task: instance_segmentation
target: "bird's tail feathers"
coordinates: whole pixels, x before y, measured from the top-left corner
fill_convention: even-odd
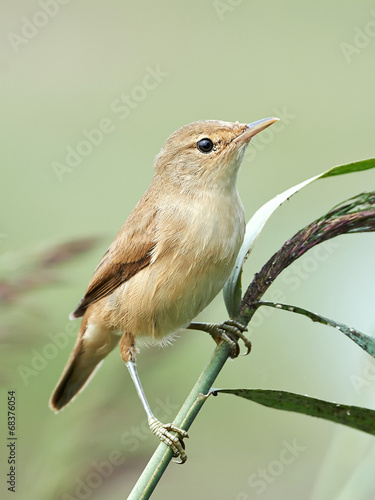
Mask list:
[[[61,377],[50,399],[50,408],[57,412],[70,402],[84,387],[99,366],[104,357],[115,347],[118,342],[118,336],[110,332],[106,331],[96,325],[88,325],[87,321],[83,320],[80,331],[76,343]]]

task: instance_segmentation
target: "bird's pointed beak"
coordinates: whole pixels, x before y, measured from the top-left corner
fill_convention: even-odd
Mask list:
[[[275,117],[270,117],[256,121],[247,125],[243,132],[239,136],[235,138],[233,142],[235,142],[238,146],[243,145],[250,142],[251,138],[271,125],[280,119]]]

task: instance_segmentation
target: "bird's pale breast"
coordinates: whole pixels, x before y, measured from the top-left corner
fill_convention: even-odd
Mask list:
[[[210,197],[202,203],[202,198],[196,205],[192,204],[183,213],[173,206],[165,207],[161,215],[155,238],[157,242],[151,263],[115,291],[112,295],[105,299],[111,311],[111,322],[114,328],[130,332],[135,336],[148,337],[152,340],[160,340],[186,326],[209,304],[222,288],[233,267],[244,236],[244,215],[241,202],[236,192],[234,197],[224,198],[220,200]]]

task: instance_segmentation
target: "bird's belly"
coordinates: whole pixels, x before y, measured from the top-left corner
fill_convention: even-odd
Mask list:
[[[114,329],[126,331],[137,337],[148,337],[154,340],[160,340],[187,326],[213,299],[221,290],[231,271],[243,239],[245,226],[242,205],[235,206],[231,197],[227,210],[222,210],[219,219],[214,209],[203,217],[200,210],[191,211],[186,220],[178,219],[175,226],[180,228],[179,233],[164,234],[158,240],[164,242],[157,245],[150,264],[117,289],[106,299],[112,325]],[[196,229],[192,235],[191,229],[194,225]]]
[[[114,328],[130,332],[137,337],[150,337],[150,340],[160,340],[172,334],[185,327],[209,304],[222,288],[234,264],[235,255],[232,258],[220,263],[189,263],[184,261],[165,263],[161,261],[154,263],[142,270],[107,299],[112,313],[111,322]]]

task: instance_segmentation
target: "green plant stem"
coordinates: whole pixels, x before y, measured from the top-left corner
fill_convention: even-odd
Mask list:
[[[222,342],[215,350],[208,364],[204,369],[189,395],[180,410],[173,423],[184,430],[188,430],[207,398],[204,396],[208,393],[226,361],[230,355],[230,349],[227,343]],[[150,497],[172,458],[172,451],[166,444],[160,443],[133,489],[127,500],[146,500]]]

